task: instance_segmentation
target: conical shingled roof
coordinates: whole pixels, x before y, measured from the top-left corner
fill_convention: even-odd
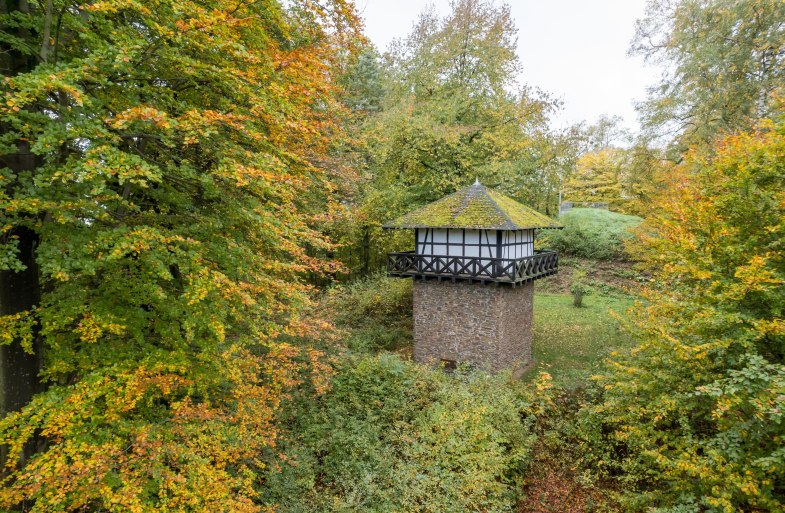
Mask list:
[[[387,228],[450,228],[512,230],[550,228],[564,228],[561,224],[542,214],[492,189],[487,188],[477,181],[474,185],[463,189],[400,217],[383,226]]]

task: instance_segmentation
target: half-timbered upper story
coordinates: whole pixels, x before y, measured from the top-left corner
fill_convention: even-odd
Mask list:
[[[414,251],[388,253],[388,276],[415,276],[516,284],[523,283],[556,273],[558,269],[558,252],[534,249],[535,234],[537,229],[562,228],[559,224],[548,217],[476,182],[471,186],[407,214],[387,224],[385,228],[414,229]]]

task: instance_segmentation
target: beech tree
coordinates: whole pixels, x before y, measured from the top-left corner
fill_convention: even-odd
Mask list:
[[[295,381],[298,354],[315,359],[318,353],[304,352],[281,341],[312,330],[297,314],[309,299],[303,274],[334,271],[333,263],[311,257],[309,248],[330,249],[331,243],[312,227],[322,214],[329,177],[325,170],[333,140],[340,140],[342,109],[334,83],[344,59],[356,52],[357,24],[352,5],[342,0],[280,3],[213,0],[99,1],[42,0],[6,2],[0,15],[3,72],[0,189],[1,338],[5,372],[23,352],[44,360],[27,368],[48,387],[23,408],[31,393],[4,395],[6,415],[0,422],[0,443],[6,454],[0,485],[0,507],[39,511],[106,510],[118,511],[205,510],[258,511],[254,489],[263,466],[259,454],[275,442],[274,412],[285,389]]]
[[[608,203],[610,209],[619,212],[646,216],[651,209],[652,201],[662,186],[661,181],[670,167],[662,150],[650,147],[642,141],[629,148],[606,147],[601,150],[585,153],[576,159],[575,169],[570,173],[564,184],[564,199],[568,201],[583,202],[601,202]]]
[[[633,510],[653,508],[663,511],[781,511],[785,508],[783,442],[785,435],[782,406],[785,383],[785,254],[781,249],[785,227],[785,124],[781,116],[777,121],[763,121],[756,131],[738,134],[719,141],[711,157],[699,151],[690,152],[683,164],[672,169],[666,187],[655,199],[635,246],[638,256],[655,277],[644,296],[649,300],[632,311],[631,331],[642,343],[630,351],[612,355],[604,372],[597,376],[599,400],[584,410],[583,428],[588,430],[585,449],[594,468],[622,477]]]
[[[385,56],[388,72],[386,113],[374,119],[373,127],[384,135],[375,154],[375,177],[382,183],[394,183],[405,188],[417,203],[430,201],[465,185],[477,177],[490,185],[507,185],[522,167],[521,160],[534,160],[531,150],[533,138],[546,130],[546,116],[552,105],[545,99],[537,97],[519,83],[517,76],[521,69],[516,53],[516,29],[507,6],[484,0],[461,0],[453,4],[452,12],[442,19],[428,9],[423,13],[409,36],[396,42]]]

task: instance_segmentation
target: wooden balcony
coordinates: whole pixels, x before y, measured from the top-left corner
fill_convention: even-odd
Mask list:
[[[554,274],[558,271],[558,252],[544,250],[535,252],[533,256],[514,259],[504,259],[484,257],[472,257],[417,254],[413,251],[388,254],[387,275],[395,277],[416,277],[442,279],[505,283],[514,285],[525,283]]]

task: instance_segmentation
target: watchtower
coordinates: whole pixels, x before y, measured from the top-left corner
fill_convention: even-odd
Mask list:
[[[456,192],[388,223],[385,228],[414,230],[414,251],[388,253],[388,276],[414,277],[414,360],[421,362],[440,362],[447,367],[453,367],[458,363],[467,363],[492,371],[511,369],[518,375],[532,363],[531,347],[533,307],[533,281],[556,273],[558,269],[558,252],[534,249],[535,230],[563,227],[550,218],[477,182],[473,185]]]

